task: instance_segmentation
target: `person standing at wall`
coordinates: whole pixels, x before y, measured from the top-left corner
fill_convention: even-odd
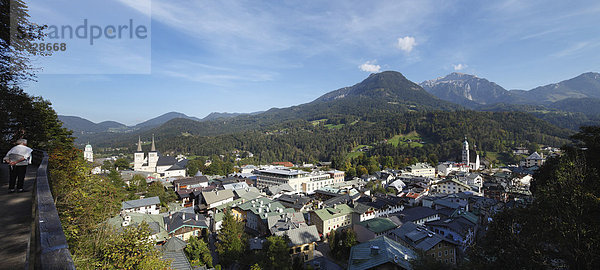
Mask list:
[[[19,192],[23,192],[24,179],[26,173],[27,165],[31,163],[31,154],[33,150],[27,146],[27,139],[20,139],[16,141],[16,146],[9,150],[3,160],[6,164],[7,162],[10,166],[9,187],[9,192],[15,192],[15,183]]]

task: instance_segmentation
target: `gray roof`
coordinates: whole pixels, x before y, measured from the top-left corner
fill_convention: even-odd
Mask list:
[[[177,251],[182,250],[186,247],[187,243],[184,241],[176,237],[171,237],[173,238],[168,239],[162,247],[162,250],[166,252],[167,251]]]
[[[221,201],[229,199],[234,197],[234,194],[232,190],[226,190],[219,190],[208,192],[202,192],[202,195],[204,199],[207,204],[212,204]]]
[[[165,171],[167,171],[182,170],[186,168],[184,167],[182,167],[182,166],[178,164],[175,164],[173,165]]]
[[[303,214],[298,212],[291,213],[284,213],[280,215],[270,216],[267,217],[267,225],[271,233],[275,234],[278,232],[285,231],[301,227],[302,225],[306,226],[306,223]]]
[[[284,206],[297,209],[301,209],[303,207],[312,200],[311,199],[311,198],[294,194],[295,195],[290,195],[284,194],[279,197],[276,200],[282,203]]]
[[[388,234],[408,244],[417,249],[428,251],[440,242],[445,241],[452,244],[457,244],[457,243],[443,237],[443,236],[427,229],[426,227],[418,225],[412,222],[408,222],[399,227]]]
[[[535,152],[528,157],[527,158],[527,159],[534,160],[543,160],[543,158],[536,152]]]
[[[417,163],[415,164],[407,167],[412,170],[421,169],[430,169],[434,168],[432,167],[427,163]]]
[[[205,217],[201,214],[193,214],[181,212],[176,212],[164,217],[163,219],[165,224],[167,228],[167,233],[172,233],[178,229],[185,226],[189,227],[204,228],[208,228],[207,222]]]
[[[158,160],[157,162],[157,166],[171,166],[176,164],[177,163],[177,159],[175,157],[171,156],[163,156],[161,155]]]
[[[448,199],[444,199],[439,199],[434,201],[434,204],[437,205],[444,207],[450,208],[452,209],[456,209],[460,207],[460,205],[459,204]]]
[[[187,244],[186,242],[176,237],[171,237],[173,238],[168,239],[164,245],[159,248],[163,251],[162,258],[165,260],[171,260],[171,268],[175,270],[179,270],[180,269],[184,270],[192,269],[192,268],[183,250]]]
[[[277,186],[269,186],[268,189],[272,194],[277,194],[283,191],[295,191],[289,184],[285,183]]]
[[[122,210],[135,208],[148,206],[155,205],[160,205],[160,200],[158,196],[154,196],[156,197],[145,198],[143,199],[133,200],[122,202]]]
[[[194,176],[194,177],[179,179],[173,180],[173,185],[177,186],[176,185],[178,184],[183,185],[198,185],[209,181],[207,177],[205,176]]]
[[[352,201],[351,197],[347,194],[342,194],[344,195],[337,196],[327,200],[323,202],[323,205],[326,207],[332,207],[335,205],[342,204],[346,204],[351,201]]]
[[[163,252],[162,257],[165,260],[170,260],[171,262],[171,266],[170,264],[171,269],[178,270],[191,270],[192,268],[183,250],[178,250],[180,251],[169,251]]]
[[[354,212],[360,214],[362,214],[366,212],[373,207],[370,206],[365,204],[360,203],[356,203],[354,207]]]
[[[311,225],[309,226],[303,226],[298,228],[285,231],[281,231],[276,233],[276,235],[286,235],[289,237],[292,246],[296,246],[310,243],[320,241],[319,234],[316,225]]]
[[[403,222],[413,221],[421,219],[438,214],[436,210],[426,207],[415,207],[411,208],[408,208],[398,214],[401,218]]]
[[[367,242],[356,245],[351,248],[348,264],[348,269],[353,270],[374,269],[378,266],[388,263],[393,263],[405,269],[412,269],[409,261],[417,258],[417,254],[409,248],[384,236],[380,236]]]
[[[469,229],[474,228],[476,225],[471,222],[467,219],[461,216],[457,218],[449,218],[425,223],[427,226],[434,227],[443,227],[451,230],[459,234],[464,237],[465,237]]]

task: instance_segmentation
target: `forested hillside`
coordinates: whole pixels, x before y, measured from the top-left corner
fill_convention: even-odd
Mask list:
[[[257,130],[214,136],[189,135],[173,137],[158,144],[159,149],[164,152],[187,153],[202,155],[222,154],[236,149],[249,151],[255,154],[258,161],[267,162],[283,160],[295,162],[312,162],[322,160],[342,160],[358,145],[372,145],[371,154],[378,156],[409,157],[413,156],[425,161],[431,153],[442,159],[453,159],[458,156],[462,139],[467,135],[477,146],[478,150],[496,152],[509,150],[511,147],[533,143],[559,146],[565,143],[570,131],[559,128],[524,113],[500,112],[480,112],[470,111],[448,112],[437,112],[376,113],[359,120],[349,121],[344,119],[316,121],[296,121],[280,125],[275,129]],[[397,135],[411,133],[415,132],[421,136],[424,143],[421,147],[394,146],[385,141]]]

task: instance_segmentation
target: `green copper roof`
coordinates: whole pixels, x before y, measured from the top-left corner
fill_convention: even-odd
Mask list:
[[[315,210],[315,212],[319,217],[322,220],[327,220],[338,217],[347,215],[352,213],[353,209],[349,206],[345,204],[342,204],[338,205],[334,206],[336,207],[332,207],[321,209]]]
[[[357,223],[357,225],[360,225],[375,233],[379,233],[391,230],[397,227],[397,225],[389,219],[387,218],[374,218],[368,220]]]

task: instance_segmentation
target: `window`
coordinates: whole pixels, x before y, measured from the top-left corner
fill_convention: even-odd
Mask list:
[[[453,259],[451,257],[450,262],[451,263],[453,263]]]
[[[302,250],[307,251],[310,249],[310,245],[308,245],[304,246],[304,249]]]
[[[448,250],[445,250],[444,255],[448,255]]]
[[[439,257],[443,256],[440,254],[442,254],[440,250],[438,253],[438,257]]]

